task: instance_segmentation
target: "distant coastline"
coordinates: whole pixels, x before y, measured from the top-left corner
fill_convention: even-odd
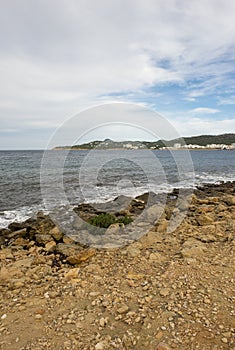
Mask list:
[[[52,149],[55,150],[120,150],[139,150],[143,149],[158,150],[221,150],[235,150],[235,134],[231,133],[230,134],[212,135],[204,135],[181,138],[170,140],[146,141],[114,141],[110,139],[92,141],[87,143],[77,145],[57,146]]]
[[[188,150],[193,151],[218,151],[231,150],[235,150],[235,148],[222,149],[220,148],[205,148],[207,147],[201,148],[188,148],[186,147],[182,148],[178,148],[170,147],[154,149],[150,149],[146,147],[147,148],[137,149],[140,150],[153,150],[162,151],[166,150],[173,151],[184,151]],[[103,149],[99,148],[99,149],[94,148],[88,149],[81,148],[63,147],[56,147],[51,150],[56,151],[60,151],[64,150],[75,151],[87,151],[91,150],[96,151],[111,150],[109,151],[116,150],[121,150],[128,151],[128,149],[122,148],[113,148]],[[137,150],[135,149],[129,149],[129,151],[132,150]]]

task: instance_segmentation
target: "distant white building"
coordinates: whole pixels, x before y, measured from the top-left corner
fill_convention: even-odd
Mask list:
[[[235,149],[235,143],[232,143],[230,147],[230,149]]]
[[[126,143],[128,144],[124,144],[123,147],[126,148],[130,149],[134,147],[133,146],[131,143]]]
[[[175,143],[174,146],[174,148],[181,148],[181,143]]]

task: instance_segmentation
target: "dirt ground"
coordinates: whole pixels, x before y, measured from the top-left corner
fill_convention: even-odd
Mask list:
[[[72,349],[76,350],[129,349],[167,350],[171,349],[188,350],[235,350],[235,276],[234,272],[235,260],[234,248],[235,210],[235,194],[203,191],[194,195],[185,220],[173,233],[168,234],[164,225],[155,227],[138,241],[118,249],[101,250],[88,248],[79,253],[80,260],[72,264],[54,250],[25,238],[15,238],[16,244],[2,246],[0,252],[0,349],[5,350],[49,349],[53,350]]]

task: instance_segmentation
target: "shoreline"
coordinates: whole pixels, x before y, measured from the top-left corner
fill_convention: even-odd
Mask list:
[[[104,149],[106,148],[101,149],[95,148],[86,149],[82,148],[65,148],[61,147],[63,148],[53,148],[49,150],[56,151],[66,150],[73,151],[110,151],[114,150],[125,151],[138,151],[142,150],[157,151],[169,151],[173,150],[180,151],[203,151],[201,150],[210,151],[234,151],[235,149],[231,149],[211,148],[179,148],[169,147],[165,149],[159,148],[154,149],[148,148],[131,149],[125,148],[110,148]],[[48,151],[46,150],[45,150],[43,151]]]
[[[14,218],[3,226],[0,226],[0,230],[8,227],[8,225],[14,222],[21,223],[29,219],[37,216],[37,212],[43,212],[46,214],[48,214],[47,210],[44,210],[41,204],[37,203],[30,207],[28,207],[28,209],[31,213],[32,210],[34,214],[28,215],[26,211],[22,209],[27,208],[26,206],[13,209],[5,209],[1,211],[12,214],[10,213],[21,213],[22,211],[23,210],[25,214],[21,214],[26,218],[24,219],[20,219]],[[199,188],[205,188],[210,187],[215,188],[219,186],[225,186],[235,182],[234,180],[220,181],[219,179],[217,182],[211,183],[204,183],[196,185],[195,188],[190,187],[180,188],[181,191],[190,191],[194,192],[195,191]],[[104,205],[108,203],[112,203],[117,197],[116,198],[104,200],[101,202],[88,202],[80,203],[78,204],[74,203],[74,208],[76,208],[76,206],[83,205],[88,205],[86,204],[93,206],[100,205]],[[168,190],[156,193],[156,195],[160,197],[163,196],[169,196],[171,193],[179,190],[179,188],[175,187]],[[138,197],[144,195],[149,192],[143,192],[135,196]],[[126,196],[128,198],[135,199],[135,197]],[[39,208],[35,210],[34,208],[40,207]]]
[[[177,208],[177,206],[185,206],[184,210],[188,211],[195,196],[204,200],[211,197],[216,197],[219,203],[225,195],[235,196],[235,181],[226,181],[228,182],[212,183],[208,183],[199,185],[194,188],[173,188],[171,191],[158,193],[150,192],[144,192],[134,197],[122,195],[113,199],[101,202],[89,202],[74,204],[72,211],[78,214],[79,216],[87,218],[99,215],[106,212],[118,216],[130,215],[135,220],[145,209],[149,209],[153,206],[165,206],[164,211],[168,211],[168,206],[173,207],[172,211],[176,209],[180,212],[181,208]],[[4,245],[3,240],[4,236],[18,230],[19,229],[28,229],[32,222],[36,223],[42,219],[47,219],[51,228],[55,227],[57,225],[53,221],[53,212],[49,213],[39,209],[35,214],[24,220],[11,222],[5,227],[0,227],[0,244]],[[181,202],[178,202],[179,191],[182,198]],[[183,204],[186,202],[188,207]],[[54,212],[58,212],[56,208]],[[188,198],[188,193],[190,197]]]
[[[14,222],[21,223],[26,221],[29,219],[36,217],[38,212],[44,212],[46,216],[48,214],[47,210],[45,210],[42,208],[40,203],[39,203],[27,208],[29,211],[33,211],[33,214],[30,215],[29,216],[25,210],[23,215],[26,219],[18,219],[14,218],[3,226],[0,226],[0,231],[7,228],[9,224],[14,223]],[[219,181],[212,183],[204,183],[196,185],[195,188],[186,187],[184,188],[180,188],[181,191],[189,191],[194,192],[198,190],[199,189],[211,188],[212,190],[216,188],[221,187],[221,188],[225,186],[225,192],[227,186],[230,186],[230,184],[235,184],[235,180]],[[105,200],[101,202],[87,202],[76,204],[74,203],[73,207],[76,208],[77,206],[84,205],[96,206],[97,205],[105,206],[108,203],[113,203],[117,197],[116,198],[110,199]],[[173,193],[179,190],[179,188],[175,187],[174,188],[164,191],[157,193],[156,192],[156,196],[170,196],[172,192]],[[20,208],[10,209],[6,209],[2,210],[2,212],[13,213],[11,214],[21,212],[26,207],[18,207]],[[142,192],[135,197],[125,196],[128,198],[133,200],[138,197],[140,197],[144,195],[149,192]],[[37,210],[33,209],[35,206],[35,208],[39,207]]]

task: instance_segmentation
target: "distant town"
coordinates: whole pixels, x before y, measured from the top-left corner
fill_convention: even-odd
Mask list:
[[[186,149],[195,150],[205,149],[214,150],[235,150],[235,134],[229,133],[230,134],[214,135],[203,135],[190,137],[180,138],[172,140],[145,141],[114,141],[110,139],[106,139],[102,141],[97,140],[82,144],[78,145],[68,146],[59,146],[54,148],[55,150],[68,149],[75,150],[106,149],[117,149],[136,150],[140,149],[163,150],[167,149],[174,150]]]
[[[186,144],[176,143],[172,146],[174,147],[161,147],[158,149],[205,149],[230,150],[235,150],[235,143],[230,144],[232,145],[220,144],[208,144],[205,146],[194,144]]]

